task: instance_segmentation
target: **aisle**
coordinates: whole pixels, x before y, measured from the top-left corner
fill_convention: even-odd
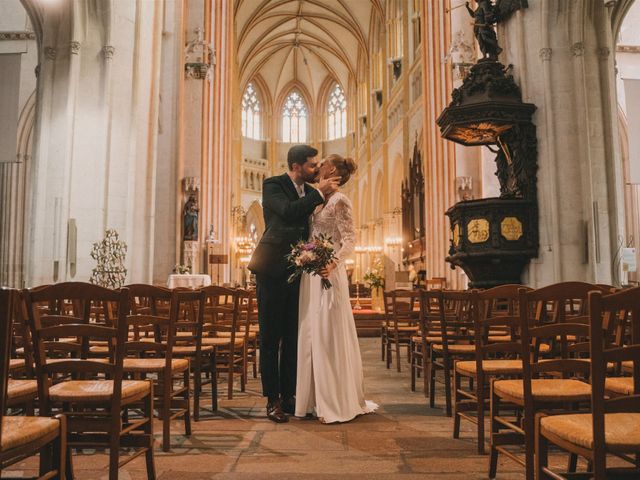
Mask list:
[[[454,440],[451,436],[452,419],[444,416],[440,409],[429,410],[422,394],[410,392],[408,369],[399,374],[394,370],[386,370],[379,356],[379,339],[361,339],[365,373],[367,397],[381,405],[379,412],[359,418],[347,424],[323,425],[314,420],[292,420],[286,424],[274,424],[265,418],[264,403],[259,394],[259,381],[251,379],[246,394],[238,393],[232,401],[220,401],[220,416],[206,415],[199,423],[195,423],[191,439],[176,434],[172,438],[172,452],[165,454],[156,449],[156,465],[159,480],[187,480],[219,478],[256,479],[325,478],[345,478],[462,479],[486,479],[488,456],[477,456],[471,426],[463,424],[462,440]],[[75,459],[76,478],[84,480],[106,478],[106,454],[92,454]],[[120,479],[145,479],[143,460],[136,460],[121,470]],[[523,479],[520,468],[511,461],[499,465],[500,479]],[[226,388],[221,383],[220,394],[226,395]],[[176,424],[174,431],[179,432],[182,425]]]

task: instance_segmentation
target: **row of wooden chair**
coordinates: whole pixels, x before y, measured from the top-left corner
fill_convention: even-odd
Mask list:
[[[489,477],[494,478],[497,472],[498,455],[502,453],[525,465],[527,478],[532,479],[536,468],[547,473],[545,450],[535,457],[534,418],[536,414],[546,415],[596,411],[594,401],[603,402],[604,396],[594,394],[593,327],[599,325],[605,348],[617,349],[615,355],[639,356],[632,345],[640,339],[631,334],[631,320],[640,295],[638,289],[611,295],[613,288],[577,282],[569,282],[535,290],[516,285],[504,286],[485,291],[449,292],[404,291],[388,292],[385,297],[387,337],[396,345],[386,345],[388,367],[390,362],[388,352],[394,352],[400,370],[400,347],[407,346],[411,368],[411,385],[414,390],[417,376],[424,376],[424,390],[433,408],[435,400],[435,375],[440,369],[443,373],[446,413],[454,416],[453,436],[458,439],[461,420],[469,420],[477,425],[478,453],[484,453],[485,415],[489,410],[491,428]],[[606,395],[638,395],[637,375],[630,377],[606,378]],[[596,294],[617,303],[618,308],[595,314],[588,299]],[[618,374],[630,371],[630,363],[608,361],[609,372]],[[581,452],[572,451],[567,470],[575,473],[578,453],[592,460],[583,447]],[[524,445],[524,459],[513,451],[513,445]],[[546,448],[544,428],[539,427],[542,449]],[[541,419],[541,425],[552,424],[555,420]],[[625,400],[624,408],[628,408],[633,400]],[[626,446],[640,447],[632,442]],[[640,471],[632,469],[632,476]]]
[[[66,440],[69,448],[108,446],[110,453],[110,478],[117,478],[120,446],[140,447],[123,464],[143,453],[147,456],[147,476],[154,479],[153,454],[153,413],[156,406],[163,425],[163,450],[170,450],[170,420],[183,417],[185,436],[191,433],[190,394],[194,395],[194,418],[198,421],[203,384],[210,383],[212,392],[212,410],[217,410],[217,375],[219,370],[228,374],[228,397],[232,397],[235,374],[241,376],[241,390],[245,387],[249,360],[257,356],[257,333],[250,328],[256,309],[250,292],[213,286],[198,290],[178,289],[172,290],[146,285],[133,285],[114,291],[83,283],[67,283],[40,287],[11,295],[22,298],[13,302],[7,319],[13,318],[14,343],[14,354],[23,356],[6,362],[7,368],[12,363],[16,377],[34,374],[38,381],[23,378],[9,380],[15,392],[17,382],[26,382],[32,388],[24,408],[28,413],[36,397],[41,417],[62,413],[68,426]],[[66,455],[67,473],[71,472],[71,457]],[[195,386],[189,385],[192,373]]]

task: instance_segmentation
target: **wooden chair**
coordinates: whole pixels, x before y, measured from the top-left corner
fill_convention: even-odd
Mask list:
[[[172,291],[166,288],[141,284],[127,285],[133,304],[147,304],[147,308],[132,309],[132,314],[127,317],[130,337],[125,346],[125,356],[123,367],[125,374],[134,379],[143,379],[155,375],[154,386],[155,397],[154,401],[159,411],[163,426],[163,434],[162,447],[165,452],[170,450],[170,421],[183,416],[185,436],[189,436],[191,432],[189,398],[190,382],[189,359],[173,358],[173,352],[177,321],[180,313],[181,299],[186,293],[179,291]],[[168,315],[158,315],[158,304],[164,301],[171,305]]]
[[[640,464],[638,460],[640,453],[640,287],[604,296],[600,290],[589,293],[589,306],[591,338],[591,413],[548,416],[542,413],[537,415],[535,432],[537,461],[536,466],[537,479],[582,478],[604,479],[609,478],[640,478]],[[583,473],[557,474],[548,467],[548,446],[551,442],[564,450],[588,459],[590,471]],[[611,397],[606,393],[606,377],[608,362],[630,362],[633,366],[632,389],[628,395]],[[631,338],[627,345],[611,345],[607,340],[606,316],[615,316],[623,308],[631,313]],[[613,468],[607,466],[607,455],[614,455],[632,464],[630,468]]]
[[[242,306],[247,309],[249,325],[249,331],[246,348],[247,365],[252,365],[252,374],[253,378],[257,378],[258,368],[259,332],[258,312],[257,305],[257,299],[255,290],[248,290],[248,296]]]
[[[213,412],[217,411],[217,390],[215,352],[213,346],[206,346],[202,344],[204,317],[204,294],[201,290],[181,289],[173,289],[180,291],[180,308],[178,317],[176,321],[176,336],[172,355],[176,358],[184,358],[189,360],[193,379],[193,417],[195,421],[200,421],[201,397],[204,385],[211,384],[212,408]]]
[[[493,380],[491,384],[491,449],[489,477],[495,479],[499,452],[524,466],[527,480],[534,480],[534,415],[540,411],[562,413],[588,406],[591,395],[591,388],[587,381],[590,365],[584,346],[588,344],[589,328],[582,313],[589,291],[598,288],[593,285],[580,282],[565,282],[530,291],[523,288],[519,290],[520,340],[523,364],[523,379]],[[523,444],[525,449],[524,459],[506,447]],[[541,358],[541,345],[550,345],[549,358]],[[515,418],[503,415],[505,406],[517,412]],[[575,470],[575,456],[569,459],[569,470]],[[573,310],[576,305],[580,305],[580,311]]]
[[[420,292],[409,290],[394,290],[392,291],[384,292],[385,323],[382,327],[386,330],[385,341],[385,347],[386,367],[390,368],[392,361],[392,352],[395,352],[397,371],[401,373],[401,347],[407,348],[407,357],[410,361],[410,347],[411,337],[415,335],[419,329],[419,312],[415,308],[420,298]]]
[[[249,293],[243,290],[235,290],[218,286],[209,286],[202,289],[205,296],[204,321],[202,344],[213,348],[216,356],[216,368],[218,372],[226,372],[228,384],[228,399],[233,399],[234,374],[240,374],[241,380],[241,391],[245,391],[246,379],[246,347],[249,331],[249,311],[241,308],[242,302],[249,298]]]
[[[419,327],[418,334],[411,337],[410,349],[411,357],[411,385],[412,391],[415,391],[416,378],[423,376],[423,390],[426,397],[430,396],[430,376],[431,368],[430,361],[431,355],[430,350],[433,343],[442,343],[440,315],[441,311],[444,307],[441,291],[432,291],[420,290],[420,304]]]
[[[429,375],[430,407],[435,408],[435,386],[437,370],[442,370],[445,389],[445,410],[447,416],[452,416],[452,406],[451,383],[454,361],[469,359],[475,357],[474,326],[472,312],[472,305],[470,292],[445,291],[440,293],[440,330],[441,342],[432,342],[430,346]],[[455,314],[446,313],[447,304],[453,306]]]
[[[485,454],[485,413],[488,409],[489,401],[489,379],[496,378],[516,377],[522,375],[521,345],[518,339],[519,324],[520,320],[517,309],[521,285],[503,285],[481,292],[475,290],[471,292],[471,301],[473,305],[473,311],[475,343],[475,360],[457,360],[454,369],[454,419],[453,438],[459,438],[461,420],[464,419],[476,424],[478,454]],[[471,389],[462,389],[462,378],[470,379]],[[475,417],[471,414],[475,410]]]
[[[23,292],[27,308],[33,338],[39,394],[40,414],[47,416],[58,410],[67,416],[69,448],[109,448],[109,479],[118,479],[118,468],[140,455],[145,454],[148,479],[156,479],[153,452],[153,383],[149,380],[123,380],[123,365],[128,326],[126,317],[129,312],[129,291],[125,288],[115,291],[90,284],[69,282]],[[115,315],[112,323],[99,323],[91,320],[92,305],[107,303]],[[89,357],[90,341],[95,339],[105,342],[109,348],[108,358]],[[120,462],[120,447],[132,447],[138,449],[133,455]],[[52,359],[47,358],[46,351],[69,352],[69,356]],[[127,409],[141,406],[135,419],[128,422]],[[75,338],[76,342],[61,342],[67,338]],[[70,457],[68,457],[68,474],[71,470]],[[73,313],[71,317],[60,312]]]
[[[5,406],[11,409],[22,408],[27,415],[34,415],[34,403],[37,397],[37,383],[34,372],[34,363],[32,349],[32,342],[24,308],[24,302],[17,292],[11,313],[11,357],[9,369],[10,376],[7,386],[7,396]]]
[[[40,462],[38,479],[62,479],[66,477],[66,418],[62,415],[53,418],[26,416],[5,416],[7,389],[12,338],[12,319],[14,310],[19,303],[18,291],[5,289],[0,290],[0,413],[0,471],[6,467],[16,463],[29,456],[40,453]]]

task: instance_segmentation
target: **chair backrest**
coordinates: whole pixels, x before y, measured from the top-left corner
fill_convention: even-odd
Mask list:
[[[202,290],[184,289],[173,289],[171,305],[172,314],[175,318],[176,335],[174,339],[174,345],[193,348],[195,356],[199,357],[201,353],[203,329],[204,317],[204,301],[205,297]]]
[[[217,336],[222,333],[228,334],[231,339],[232,347],[235,340],[240,320],[240,296],[237,290],[219,286],[213,285],[202,288],[205,297],[204,320],[204,335]]]
[[[5,413],[6,400],[9,369],[11,345],[11,339],[12,313],[14,309],[14,303],[17,296],[17,292],[10,289],[0,288],[0,366],[1,364],[0,373],[0,443],[2,435],[2,419]]]
[[[417,325],[420,317],[420,311],[416,309],[421,298],[421,292],[417,290],[407,290],[397,289],[399,290],[386,291],[383,293],[384,307],[386,320],[388,325],[393,327],[397,331],[401,323],[406,323],[409,325]]]
[[[519,290],[523,288],[530,290],[520,285],[513,284],[499,286],[483,291],[474,290],[471,294],[473,306],[474,329],[476,349],[476,359],[479,382],[482,375],[482,361],[491,358],[515,358],[521,356],[522,350],[520,339],[520,318],[518,311]]]
[[[445,362],[449,360],[449,350],[450,344],[474,344],[475,340],[474,329],[474,324],[472,295],[472,291],[443,291],[442,295],[444,310],[440,316],[441,320],[440,330],[442,338],[442,349]],[[447,306],[451,307],[451,311],[447,312]]]
[[[11,358],[21,358],[24,362],[24,375],[28,378],[32,378],[34,373],[33,368],[34,364],[33,349],[33,343],[30,332],[25,304],[23,299],[19,292],[16,292],[11,315],[11,333],[12,337]]]
[[[640,287],[635,288],[604,296],[601,291],[594,291],[589,294],[590,326],[591,330],[591,367],[594,459],[594,468],[595,478],[605,478],[606,459],[605,438],[605,423],[604,414],[609,413],[640,413]],[[605,383],[608,364],[613,363],[620,363],[624,361],[631,362],[633,378],[633,391],[631,395],[615,397],[610,397],[605,394]],[[622,310],[628,312],[630,320],[630,337],[626,345],[612,345],[607,342],[607,327],[605,323],[607,314],[613,315]]]
[[[420,329],[425,349],[428,335],[439,335],[445,311],[443,296],[442,290],[420,290]]]
[[[164,287],[142,284],[127,285],[130,293],[131,303],[131,314],[127,316],[128,330],[128,337],[125,350],[125,356],[143,357],[160,357],[165,359],[165,373],[170,377],[171,369],[172,350],[176,333],[176,326],[178,311],[171,307],[179,293]],[[164,307],[169,306],[168,312]]]
[[[113,290],[88,283],[68,282],[23,291],[33,338],[39,396],[44,414],[49,414],[49,388],[55,375],[67,375],[81,379],[91,376],[102,375],[114,380],[112,408],[119,409],[120,405],[123,361],[127,336],[127,324],[126,317],[130,310],[128,289]],[[109,345],[109,358],[98,361],[89,357],[89,342],[96,339],[105,342]],[[92,316],[92,308],[96,305],[105,305],[113,312],[114,318],[106,319],[107,323],[98,322]],[[47,351],[66,352],[72,354],[53,362],[47,362]],[[69,312],[60,308],[64,305],[71,305],[73,316],[57,312]],[[70,342],[62,341],[66,339],[76,339]],[[49,310],[54,305],[53,312]]]
[[[571,305],[579,304],[587,306],[588,292],[598,288],[594,285],[582,282],[564,282],[533,290],[520,289],[519,294],[520,325],[522,342],[524,386],[525,396],[530,388],[530,380],[537,377],[542,373],[560,373],[564,379],[578,375],[588,377],[590,366],[588,359],[589,332],[588,317],[582,314],[576,315],[568,314]],[[544,344],[551,345],[550,358],[541,359],[539,347]],[[548,316],[540,313],[542,305],[553,305],[553,314]]]

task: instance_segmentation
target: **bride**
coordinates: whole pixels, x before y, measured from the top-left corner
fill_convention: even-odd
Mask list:
[[[360,415],[374,411],[378,405],[364,400],[362,363],[355,324],[350,302],[347,274],[344,262],[354,251],[355,237],[351,202],[343,193],[337,191],[325,199],[325,206],[312,216],[311,235],[324,234],[332,238],[337,258],[325,271],[333,287],[327,290],[321,289],[321,276],[304,274],[301,280],[300,293],[296,403],[295,416],[302,417],[314,413],[322,423],[346,422]],[[341,176],[340,186],[344,185],[358,168],[352,159],[333,154],[324,160],[320,169],[320,177],[328,178],[335,176]]]

